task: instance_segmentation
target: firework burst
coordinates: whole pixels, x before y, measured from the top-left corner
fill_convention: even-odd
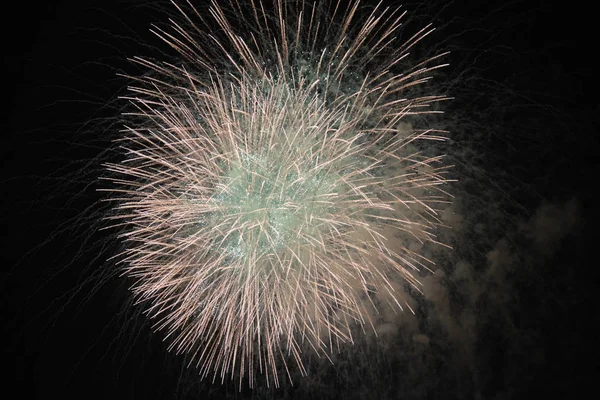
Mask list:
[[[437,56],[409,66],[407,52],[433,29],[428,27],[401,41],[397,38],[404,15],[398,9],[360,9],[358,1],[323,3],[275,1],[273,8],[254,0],[243,6],[234,0],[225,7],[214,2],[206,17],[189,3],[176,7],[181,18],[171,21],[170,29],[153,29],[181,57],[176,63],[135,57],[134,61],[150,72],[135,78],[127,99],[134,110],[126,114],[129,122],[118,145],[123,161],[107,164],[109,188],[115,207],[112,225],[121,227],[124,250],[120,257],[126,275],[136,279],[132,289],[159,331],[164,331],[174,352],[188,354],[204,376],[247,378],[251,386],[257,371],[265,375],[268,384],[279,385],[280,374],[293,366],[304,373],[303,352],[310,350],[326,356],[341,344],[353,342],[354,327],[373,326],[369,316],[376,296],[399,310],[408,305],[397,288],[400,281],[419,289],[418,271],[428,268],[433,262],[408,248],[408,241],[435,242],[439,207],[450,198],[444,191],[446,166],[422,144],[445,140],[444,131],[412,128],[411,117],[438,112],[432,106],[445,98],[418,90],[440,64]]]

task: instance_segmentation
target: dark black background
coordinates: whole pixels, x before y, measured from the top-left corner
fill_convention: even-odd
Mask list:
[[[5,16],[2,28],[3,75],[2,139],[0,143],[2,218],[2,299],[4,392],[23,398],[173,398],[175,393],[189,397],[179,377],[183,374],[174,357],[163,351],[165,347],[135,315],[119,312],[127,299],[127,284],[111,280],[93,297],[89,292],[94,285],[84,284],[93,270],[107,254],[101,233],[82,240],[86,219],[73,231],[61,229],[101,197],[92,178],[97,167],[84,164],[103,152],[102,131],[94,138],[93,125],[83,123],[96,120],[100,129],[112,129],[104,121],[119,111],[109,103],[124,85],[114,73],[130,68],[124,59],[137,54],[146,40],[158,44],[148,31],[149,24],[162,16],[150,8],[140,8],[134,1],[49,1],[40,3],[18,2]],[[564,277],[554,277],[567,308],[536,323],[541,335],[539,348],[549,353],[545,367],[530,373],[518,393],[555,398],[574,398],[595,385],[596,371],[594,323],[599,315],[592,303],[596,283],[598,262],[586,245],[591,240],[597,197],[598,133],[597,26],[591,4],[584,2],[517,1],[512,2],[455,2],[439,8],[438,19],[449,24],[447,41],[453,42],[450,34],[468,26],[457,38],[460,48],[477,50],[478,57],[466,60],[488,79],[509,83],[528,97],[547,105],[548,113],[559,117],[528,126],[527,110],[515,113],[515,124],[528,130],[539,151],[531,153],[505,143],[501,137],[493,143],[515,167],[509,172],[532,184],[543,199],[564,201],[576,195],[581,201],[586,228],[558,251],[554,264],[571,268]],[[223,391],[207,384],[195,398],[211,393],[219,399]],[[462,398],[461,393],[432,393],[431,398]],[[494,387],[480,388],[485,398],[494,398]]]

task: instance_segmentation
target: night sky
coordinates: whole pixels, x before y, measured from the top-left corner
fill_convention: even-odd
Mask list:
[[[512,3],[469,1],[422,8],[441,29],[432,39],[451,49],[449,72],[454,79],[465,71],[449,111],[474,110],[473,139],[467,141],[468,129],[457,136],[455,147],[467,142],[489,180],[470,187],[470,179],[457,168],[463,191],[478,199],[503,193],[496,215],[504,215],[488,241],[474,237],[478,245],[469,249],[469,235],[487,235],[472,224],[458,248],[489,263],[469,277],[491,274],[491,267],[507,268],[502,281],[492,280],[499,294],[510,292],[508,306],[499,307],[495,297],[478,294],[473,338],[462,338],[473,352],[473,362],[456,361],[459,346],[451,344],[453,331],[444,323],[436,296],[428,297],[437,316],[423,331],[430,335],[429,350],[418,353],[421,361],[401,364],[412,353],[389,355],[385,372],[369,374],[325,368],[317,377],[271,391],[237,390],[235,382],[224,385],[198,382],[192,370],[186,370],[181,357],[168,353],[160,335],[154,335],[144,317],[129,307],[128,280],[115,277],[105,278],[97,271],[120,249],[108,231],[97,231],[105,205],[97,203],[103,198],[97,178],[111,138],[118,136],[119,96],[127,82],[116,74],[140,72],[125,59],[140,54],[147,55],[162,44],[148,31],[151,23],[167,19],[161,10],[129,1],[49,1],[38,4],[18,2],[2,24],[4,93],[0,154],[2,218],[2,295],[4,390],[19,398],[173,399],[178,398],[360,398],[354,384],[372,397],[441,399],[578,398],[594,387],[598,368],[596,322],[597,261],[592,255],[598,179],[598,85],[596,72],[597,24],[593,10],[584,2],[516,1]],[[361,350],[366,365],[380,365],[376,359],[381,350]],[[495,258],[514,251],[520,249],[508,264]],[[470,210],[486,223],[488,210]],[[404,3],[409,12],[417,7]]]

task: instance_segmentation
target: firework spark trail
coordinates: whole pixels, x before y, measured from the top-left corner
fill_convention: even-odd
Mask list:
[[[445,140],[445,133],[437,130],[406,131],[398,128],[411,115],[434,113],[431,105],[446,98],[433,95],[410,96],[415,86],[426,82],[430,73],[441,66],[436,56],[396,73],[411,48],[433,30],[428,26],[400,44],[396,40],[404,13],[377,7],[358,20],[359,2],[334,2],[331,11],[307,2],[275,2],[274,12],[266,11],[263,3],[251,0],[247,11],[236,0],[228,5],[242,22],[240,30],[228,19],[226,9],[213,2],[209,13],[221,30],[204,33],[200,26],[211,26],[190,3],[188,11],[174,3],[183,18],[183,23],[172,21],[172,32],[157,28],[153,31],[182,56],[180,65],[137,58],[132,60],[153,73],[131,78],[135,83],[126,99],[135,107],[119,145],[125,161],[106,165],[116,207],[115,226],[126,226],[121,237],[127,249],[120,255],[127,275],[137,280],[132,290],[141,303],[146,301],[157,330],[166,330],[171,350],[192,355],[202,377],[236,375],[253,383],[257,367],[271,385],[279,386],[280,364],[288,373],[290,359],[305,374],[302,355],[305,345],[325,356],[341,343],[352,343],[352,326],[372,325],[367,308],[374,305],[372,295],[380,293],[397,309],[403,309],[403,301],[393,285],[400,278],[419,290],[418,271],[432,262],[402,245],[399,250],[388,245],[396,234],[406,239],[436,243],[434,231],[439,224],[437,208],[449,198],[443,189],[446,168],[439,157],[426,155],[417,149],[416,142]]]

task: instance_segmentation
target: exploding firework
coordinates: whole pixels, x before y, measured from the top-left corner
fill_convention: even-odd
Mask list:
[[[421,89],[441,63],[441,55],[410,64],[408,58],[410,49],[433,30],[428,26],[411,36],[399,35],[404,13],[397,9],[362,9],[357,1],[324,3],[276,1],[273,7],[251,0],[243,8],[236,0],[223,7],[214,1],[206,15],[189,3],[175,6],[181,18],[172,21],[170,28],[154,28],[154,32],[180,56],[176,61],[134,58],[149,73],[134,78],[127,99],[131,107],[122,137],[116,144],[123,161],[107,164],[109,191],[116,208],[110,224],[120,227],[124,250],[119,259],[126,274],[136,280],[131,290],[144,305],[157,330],[165,332],[172,351],[188,354],[203,376],[236,376],[254,383],[257,371],[266,376],[267,382],[278,387],[281,373],[296,367],[305,374],[304,353],[308,350],[326,357],[342,344],[353,343],[356,327],[374,328],[370,313],[383,300],[397,310],[410,309],[400,286],[407,285],[420,291],[419,272],[430,269],[433,262],[410,247],[413,242],[438,244],[439,208],[450,200],[444,189],[447,167],[429,144],[445,140],[445,132],[420,125],[426,115],[439,112],[435,105],[446,98]]]

